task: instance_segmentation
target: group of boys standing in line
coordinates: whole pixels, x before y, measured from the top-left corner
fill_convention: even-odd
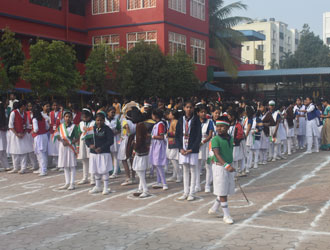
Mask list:
[[[157,180],[151,188],[167,190],[170,182],[183,182],[183,194],[177,199],[192,201],[196,199],[195,194],[202,191],[201,176],[205,168],[205,182],[204,191],[209,194],[213,189],[213,193],[217,198],[207,213],[219,216],[222,207],[224,223],[232,224],[233,220],[229,214],[227,196],[235,193],[235,177],[242,177],[248,175],[252,168],[282,159],[307,146],[307,153],[319,152],[322,123],[330,121],[330,107],[327,101],[323,100],[324,114],[318,109],[308,96],[303,102],[299,97],[295,102],[288,102],[278,105],[272,100],[268,102],[259,102],[248,105],[245,101],[226,103],[208,103],[204,98],[199,102],[188,100],[184,102],[180,99],[166,107],[160,99],[157,107],[149,100],[145,100],[143,106],[134,101],[126,102],[123,106],[116,100],[111,107],[105,102],[92,102],[81,110],[74,105],[70,105],[70,109],[63,109],[57,101],[34,104],[24,101],[13,100],[11,109],[7,113],[4,103],[0,103],[0,166],[9,173],[26,173],[29,160],[32,166],[33,172],[41,176],[47,175],[48,165],[55,164],[56,168],[64,171],[65,183],[60,189],[74,190],[77,159],[83,163],[83,178],[77,184],[89,184],[94,186],[88,193],[101,193],[105,195],[110,194],[109,179],[116,179],[120,172],[120,163],[124,167],[126,178],[122,186],[135,184],[135,174],[139,176],[139,186],[134,196],[142,198],[150,196],[146,178],[152,177],[156,171]],[[166,172],[169,172],[169,165],[172,165],[172,176],[166,180]],[[8,155],[12,156],[13,168],[9,168]],[[322,142],[322,146],[330,146],[330,141]]]

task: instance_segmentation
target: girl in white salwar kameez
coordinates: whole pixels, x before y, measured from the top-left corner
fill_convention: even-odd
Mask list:
[[[297,135],[298,145],[299,149],[303,149],[305,147],[306,133],[306,109],[305,105],[302,104],[302,100],[299,98],[297,98],[296,103],[296,107],[295,105],[294,110],[296,118]]]
[[[307,149],[307,153],[312,153],[312,147],[314,143],[314,152],[319,152],[319,144],[320,132],[318,127],[319,125],[319,119],[317,114],[317,110],[316,106],[312,103],[313,101],[311,97],[307,97],[305,100],[306,110],[307,116],[306,129]]]
[[[49,115],[50,119],[50,133],[48,145],[48,154],[50,157],[50,163],[52,166],[53,162],[58,170],[58,162],[59,146],[59,142],[58,140],[54,140],[54,136],[59,126],[63,121],[63,115],[57,102],[55,100],[52,104],[52,110]]]
[[[6,170],[6,171],[10,169],[8,162],[7,153],[6,154],[7,144],[7,121],[5,108],[2,102],[0,100],[0,172]]]
[[[36,154],[39,165],[39,170],[36,172],[39,173],[39,176],[47,176],[48,155],[47,151],[48,147],[48,136],[47,134],[49,129],[49,125],[45,118],[44,118],[41,113],[41,109],[39,106],[35,106],[33,110],[32,129],[32,136],[34,139],[34,153]]]
[[[72,123],[72,115],[71,111],[63,111],[64,118],[64,122],[58,127],[57,132],[57,139],[59,142],[59,150],[58,167],[64,169],[65,179],[65,185],[59,188],[61,189],[75,190],[75,178],[77,162],[77,155],[76,144],[79,140],[79,134],[78,127]]]
[[[83,168],[83,176],[82,180],[78,182],[78,185],[80,185],[88,183],[89,163],[90,150],[87,146],[85,142],[85,138],[93,129],[95,122],[92,118],[93,118],[92,112],[89,108],[85,108],[82,110],[82,114],[81,116],[82,120],[79,125],[80,140],[79,143],[79,151],[77,159],[81,160]],[[95,179],[93,174],[91,174],[90,179],[90,184],[93,185],[95,184]]]
[[[114,136],[112,131],[109,127],[105,125],[105,113],[102,111],[96,114],[95,123],[93,129],[93,133],[90,137],[86,138],[86,144],[90,149],[89,168],[89,172],[95,175],[95,179],[96,183],[95,187],[88,192],[92,194],[101,192],[104,196],[110,193],[109,188],[109,173],[113,168],[112,164],[112,160],[110,152],[110,148],[113,143]],[[101,181],[102,179],[104,184],[103,189],[103,193],[101,186]]]
[[[14,103],[16,109],[13,110],[10,114],[8,127],[9,129],[8,134],[7,153],[12,156],[13,164],[13,169],[7,173],[18,173],[22,174],[26,173],[27,165],[27,156],[31,151],[31,144],[30,139],[27,134],[27,126],[28,126],[26,110],[26,102],[23,101]],[[19,172],[19,167],[21,169]]]

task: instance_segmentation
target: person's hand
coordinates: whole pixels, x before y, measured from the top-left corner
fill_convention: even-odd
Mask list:
[[[187,150],[186,153],[186,155],[192,153],[192,150]]]
[[[237,170],[230,165],[227,165],[226,168],[227,171],[230,172],[234,172]]]
[[[64,146],[69,146],[69,143],[67,141],[63,140],[62,142]]]
[[[186,154],[186,151],[183,149],[181,149],[180,152],[183,156],[184,155]]]
[[[99,147],[100,148],[96,148],[95,151],[97,153],[101,153],[101,148]]]
[[[95,145],[90,145],[89,148],[91,149],[95,149]]]

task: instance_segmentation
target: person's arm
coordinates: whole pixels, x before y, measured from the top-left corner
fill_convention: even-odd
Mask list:
[[[191,127],[192,126],[196,125],[195,134],[189,136],[194,140],[194,141],[192,145],[192,148],[199,147],[200,145],[200,144],[202,137],[201,126],[200,122],[198,118],[194,118],[196,119],[194,123],[195,124],[191,123]],[[186,151],[187,154],[192,153],[192,149],[190,149]],[[193,130],[192,128],[191,130]]]
[[[105,142],[100,148],[101,148],[101,151],[105,151],[110,148],[111,144],[112,146],[114,142],[114,136],[113,132],[109,127],[105,127],[106,140],[106,144]]]
[[[176,126],[175,138],[180,152],[181,153],[181,155],[184,150],[183,149],[183,144],[182,140],[183,136],[183,127],[182,129],[183,124],[180,122],[182,121],[181,117]]]
[[[245,137],[249,137],[248,136],[251,130],[252,126],[252,124],[250,123],[248,123],[246,132]]]
[[[157,135],[152,136],[152,139],[160,140],[164,140],[165,128],[164,124],[162,123],[160,124],[159,124],[158,128]]]
[[[224,166],[227,171],[231,172],[235,172],[235,170],[230,164],[225,162],[223,158],[221,157],[219,148],[212,148],[213,151],[216,158],[220,164]]]
[[[275,130],[273,136],[276,137],[279,126],[281,119],[282,119],[280,115],[278,113],[277,117]]]
[[[33,118],[32,122],[33,124],[33,132],[36,133],[39,131],[38,124],[38,122],[36,118]]]

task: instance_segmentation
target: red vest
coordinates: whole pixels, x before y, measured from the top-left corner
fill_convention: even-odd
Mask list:
[[[73,118],[73,122],[76,126],[77,124],[78,126],[81,121],[81,113],[79,110],[76,114],[74,120]]]
[[[30,111],[28,111],[26,112],[27,118],[28,123],[31,127],[29,128],[27,128],[27,132],[30,133],[31,133],[32,130],[30,129],[32,127],[32,120],[31,113],[33,112]]]
[[[44,118],[43,117],[41,121],[38,121],[38,132],[36,133],[32,132],[32,136],[35,137],[38,135],[46,134],[48,131],[46,129],[46,122]],[[33,124],[32,122],[32,131],[34,131]]]
[[[55,113],[56,112],[52,111],[50,113],[50,133],[52,134],[55,132],[54,127],[55,125],[57,130],[57,128],[58,128],[61,123],[62,116],[62,112],[59,111],[57,117],[55,117]]]
[[[27,116],[26,112],[24,112],[23,117],[21,115],[18,110],[14,110],[13,112],[15,113],[14,126],[15,131],[18,133],[24,133],[26,128]]]

